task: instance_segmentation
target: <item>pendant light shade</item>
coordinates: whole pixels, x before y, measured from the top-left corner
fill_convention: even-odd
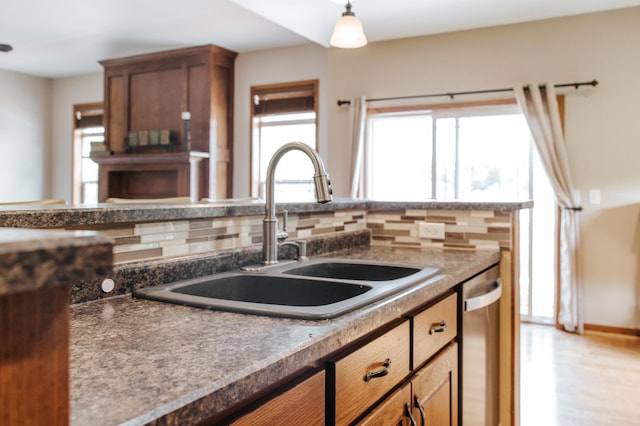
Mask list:
[[[351,4],[349,0],[346,5],[346,9],[345,11],[337,22],[330,40],[330,44],[335,47],[342,48],[357,48],[365,46],[368,43],[361,23],[355,16],[355,15],[351,10]]]

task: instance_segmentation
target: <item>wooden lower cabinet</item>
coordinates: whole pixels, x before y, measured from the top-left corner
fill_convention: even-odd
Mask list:
[[[384,425],[395,426],[407,426],[411,424],[409,413],[411,413],[411,383],[408,383],[395,392],[381,403],[368,415],[358,423],[359,425],[374,426],[380,426]]]
[[[458,349],[457,344],[453,343],[424,367],[417,372],[411,382],[412,388],[412,413],[418,424],[426,426],[451,426],[458,425]]]
[[[357,425],[378,426],[397,425],[408,426],[449,426],[458,425],[458,357],[457,344],[452,343],[449,347],[416,373],[408,382],[378,405],[373,411],[360,421]]]
[[[292,388],[272,398],[248,413],[236,419],[229,424],[236,426],[263,425],[304,425],[321,426],[325,424],[325,372],[321,371],[301,382]]]
[[[318,373],[284,392],[277,393],[253,410],[235,419],[232,425],[309,425],[450,426],[459,426],[458,406],[459,402],[458,379],[457,308],[457,293],[452,292],[436,302],[379,329],[360,343],[342,351],[325,363],[326,370]]]
[[[338,359],[329,363],[327,367],[331,384],[328,389],[333,392],[333,404],[328,408],[334,408],[327,418],[334,419],[336,425],[349,425],[365,411],[401,382],[409,375],[410,351],[410,329],[409,320],[405,321],[357,349]]]
[[[409,315],[394,326],[390,325],[386,331],[382,331],[352,350],[342,354],[327,363],[327,425],[394,425],[451,426],[458,425],[458,352],[457,337],[458,293],[451,292],[435,302]]]

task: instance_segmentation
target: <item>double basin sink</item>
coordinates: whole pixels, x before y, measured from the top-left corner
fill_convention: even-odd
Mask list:
[[[426,281],[438,274],[441,268],[370,261],[317,258],[305,262],[285,263],[267,267],[257,272],[236,271],[217,274],[134,291],[133,296],[137,297],[203,308],[253,314],[314,320],[332,318],[374,302]]]

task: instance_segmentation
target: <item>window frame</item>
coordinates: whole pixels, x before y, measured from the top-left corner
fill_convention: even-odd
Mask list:
[[[73,121],[72,144],[72,204],[79,204],[83,202],[82,157],[82,137],[79,138],[78,131],[86,127],[96,127],[93,122],[99,121],[104,129],[104,102],[93,102],[73,105]],[[89,117],[92,122],[91,126],[83,126],[82,121],[82,117]]]

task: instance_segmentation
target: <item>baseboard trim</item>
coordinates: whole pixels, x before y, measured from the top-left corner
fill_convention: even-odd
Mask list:
[[[627,328],[619,327],[605,326],[593,324],[588,324],[584,323],[584,331],[592,331],[617,334],[625,335],[636,336],[640,337],[640,330],[638,329]]]

